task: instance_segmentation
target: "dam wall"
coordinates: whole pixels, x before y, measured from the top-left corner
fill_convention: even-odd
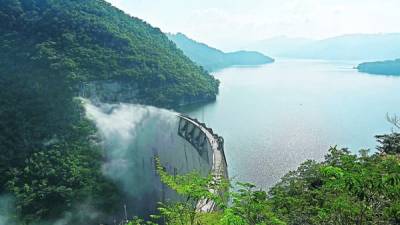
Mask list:
[[[204,123],[202,123],[197,120],[184,115],[180,115],[179,129],[178,132],[179,136],[183,137],[187,142],[191,143],[194,148],[198,151],[199,155],[211,165],[210,173],[214,176],[214,179],[228,179],[227,163],[224,151],[224,139],[220,136],[214,133],[212,129],[207,127]],[[203,199],[196,204],[197,211],[206,212],[211,212],[217,210],[217,206],[214,202],[209,199]],[[224,190],[213,190],[209,190],[214,193],[221,192]]]
[[[158,158],[167,172],[172,175],[185,174],[195,170],[205,177],[211,173],[227,177],[225,158],[223,152],[223,139],[202,123],[194,119],[167,110],[146,106],[127,104],[93,104],[89,100],[85,104],[87,117],[96,123],[100,142],[98,144],[104,149],[105,157],[101,172],[118,186],[124,198],[120,204],[122,209],[126,205],[127,214],[140,216],[145,218],[149,215],[157,213],[158,202],[178,201],[181,197],[162,183],[156,169],[156,159]],[[214,206],[207,202],[206,211],[214,210]],[[124,217],[124,213],[121,209],[121,215],[115,215],[117,221]]]

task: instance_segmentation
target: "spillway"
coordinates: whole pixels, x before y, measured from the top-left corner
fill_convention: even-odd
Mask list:
[[[128,214],[145,216],[155,212],[158,202],[167,200],[172,201],[178,200],[178,196],[161,182],[156,170],[155,159],[159,158],[161,163],[170,174],[184,174],[195,170],[205,176],[211,173],[223,177],[228,177],[222,137],[216,134],[204,124],[194,119],[171,111],[148,106],[125,104],[93,104],[89,101],[85,101],[86,116],[96,124],[101,142],[99,143],[105,151],[105,161],[102,168],[103,174],[113,180],[125,194]],[[215,205],[207,199],[198,204],[199,210],[210,211],[215,210]]]

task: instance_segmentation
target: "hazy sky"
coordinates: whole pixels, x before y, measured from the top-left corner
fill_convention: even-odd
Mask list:
[[[236,45],[242,45],[249,41],[260,40],[283,35],[291,37],[306,37],[319,39],[349,33],[367,33],[400,32],[400,0],[107,0],[129,14],[145,20],[154,26],[158,27],[165,32],[182,32],[195,39],[219,48],[228,49]]]

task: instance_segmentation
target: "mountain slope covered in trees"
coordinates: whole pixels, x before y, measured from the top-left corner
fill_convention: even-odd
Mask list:
[[[116,81],[134,84],[137,102],[158,106],[171,107],[185,102],[214,100],[218,91],[218,81],[184,55],[162,32],[137,18],[131,17],[102,0],[0,0],[0,180],[0,201],[3,196],[10,196],[14,199],[13,214],[21,219],[21,224],[54,224],[56,218],[73,214],[62,224],[100,224],[95,221],[106,221],[110,215],[117,215],[114,205],[122,206],[122,195],[116,186],[101,174],[101,163],[104,157],[100,148],[92,144],[98,142],[95,137],[96,129],[84,116],[84,112],[79,101],[74,98],[80,94],[82,85],[93,82]],[[79,213],[79,208],[84,208],[84,213]]]
[[[259,65],[273,62],[273,59],[258,52],[252,51],[239,51],[227,53],[224,52],[193,40],[181,33],[175,34],[168,34],[168,37],[188,56],[195,62],[203,67],[207,70],[212,71],[235,65]]]

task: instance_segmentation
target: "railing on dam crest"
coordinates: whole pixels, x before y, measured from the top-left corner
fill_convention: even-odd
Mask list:
[[[224,139],[220,136],[214,133],[212,129],[207,127],[204,123],[202,123],[197,120],[184,115],[179,115],[180,120],[179,122],[178,135],[185,139],[189,143],[198,151],[199,155],[211,165],[210,173],[217,179],[228,179],[227,164],[224,151]],[[203,212],[209,212],[217,210],[217,206],[212,200],[208,199],[203,199],[197,203],[197,210]],[[225,190],[210,190],[211,192],[216,193],[221,193]]]

